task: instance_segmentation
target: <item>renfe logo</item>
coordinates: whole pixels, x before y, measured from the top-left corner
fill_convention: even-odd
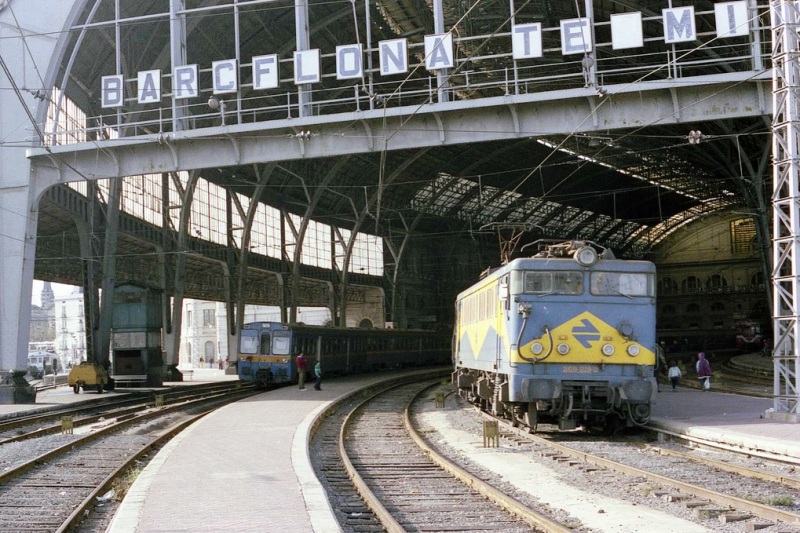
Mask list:
[[[750,33],[747,0],[718,3],[714,5],[717,38],[746,36]],[[694,6],[663,9],[664,42],[668,44],[697,40]],[[616,50],[642,47],[644,43],[642,27],[642,15],[639,11],[611,15],[612,48]],[[576,18],[560,21],[562,56],[592,52],[590,18]],[[425,68],[431,71],[456,67],[452,33],[424,35]],[[543,57],[541,22],[512,26],[512,55],[515,60]],[[382,77],[407,73],[409,68],[407,39],[402,38],[378,42],[379,70]],[[279,61],[277,53],[251,57],[252,86],[254,90],[268,90],[279,88]],[[362,44],[349,44],[336,47],[336,79],[360,79],[364,74]],[[321,81],[319,48],[293,52],[294,80],[295,85],[313,84]],[[214,94],[235,93],[239,87],[237,60],[233,59],[213,61],[211,69]],[[198,98],[198,65],[174,66],[172,72],[172,99]],[[137,102],[143,104],[160,102],[162,97],[160,69],[137,72]],[[124,76],[119,74],[101,77],[102,108],[120,107],[124,105]]]

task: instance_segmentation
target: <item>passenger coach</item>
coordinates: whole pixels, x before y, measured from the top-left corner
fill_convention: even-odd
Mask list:
[[[389,369],[419,366],[448,365],[451,361],[451,339],[448,333],[424,330],[336,328],[274,322],[255,322],[244,325],[240,332],[238,360],[238,375],[241,380],[255,383],[257,387],[264,387],[269,383],[283,383],[298,382],[294,360],[299,353],[304,353],[311,368],[318,359],[325,375],[341,375]]]

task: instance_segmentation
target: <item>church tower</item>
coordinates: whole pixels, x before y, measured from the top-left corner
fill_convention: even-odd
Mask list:
[[[51,283],[46,281],[43,285],[43,289],[41,295],[42,309],[48,320],[48,330],[54,332],[55,330],[55,301],[54,292],[52,289]]]
[[[41,293],[41,297],[42,309],[46,311],[52,311],[54,307],[54,303],[55,299],[53,290],[52,290],[51,282],[44,281],[43,288]]]

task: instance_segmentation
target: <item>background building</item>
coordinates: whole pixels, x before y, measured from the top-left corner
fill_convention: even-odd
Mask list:
[[[67,366],[77,364],[87,358],[83,292],[80,287],[76,287],[69,295],[58,297],[54,301],[55,337],[55,349]]]
[[[763,332],[771,332],[771,310],[768,302],[769,288],[765,283],[767,276],[758,248],[753,218],[732,212],[725,215],[707,217],[676,231],[671,238],[658,248],[652,260],[658,265],[657,312],[658,335],[667,353],[693,353],[712,350],[720,352],[757,349],[766,337],[755,346],[737,346],[736,338],[744,324],[753,323]]]

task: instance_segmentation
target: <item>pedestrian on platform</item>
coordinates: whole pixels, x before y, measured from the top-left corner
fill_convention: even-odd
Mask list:
[[[677,362],[678,361],[673,361],[668,371],[668,377],[670,380],[672,387],[672,391],[675,392],[679,381],[682,376],[682,374]]]
[[[709,362],[704,353],[700,352],[698,355],[698,359],[696,366],[697,375],[703,390],[709,390],[711,387],[710,378],[712,375],[712,370]]]
[[[299,390],[305,390],[305,386],[307,367],[307,361],[302,351],[295,357],[295,363],[297,371],[298,377]]]
[[[314,389],[318,391],[321,390],[321,384],[322,376],[321,365],[319,360],[317,360],[317,361],[314,368],[314,372],[316,377],[316,381],[314,387]]]

